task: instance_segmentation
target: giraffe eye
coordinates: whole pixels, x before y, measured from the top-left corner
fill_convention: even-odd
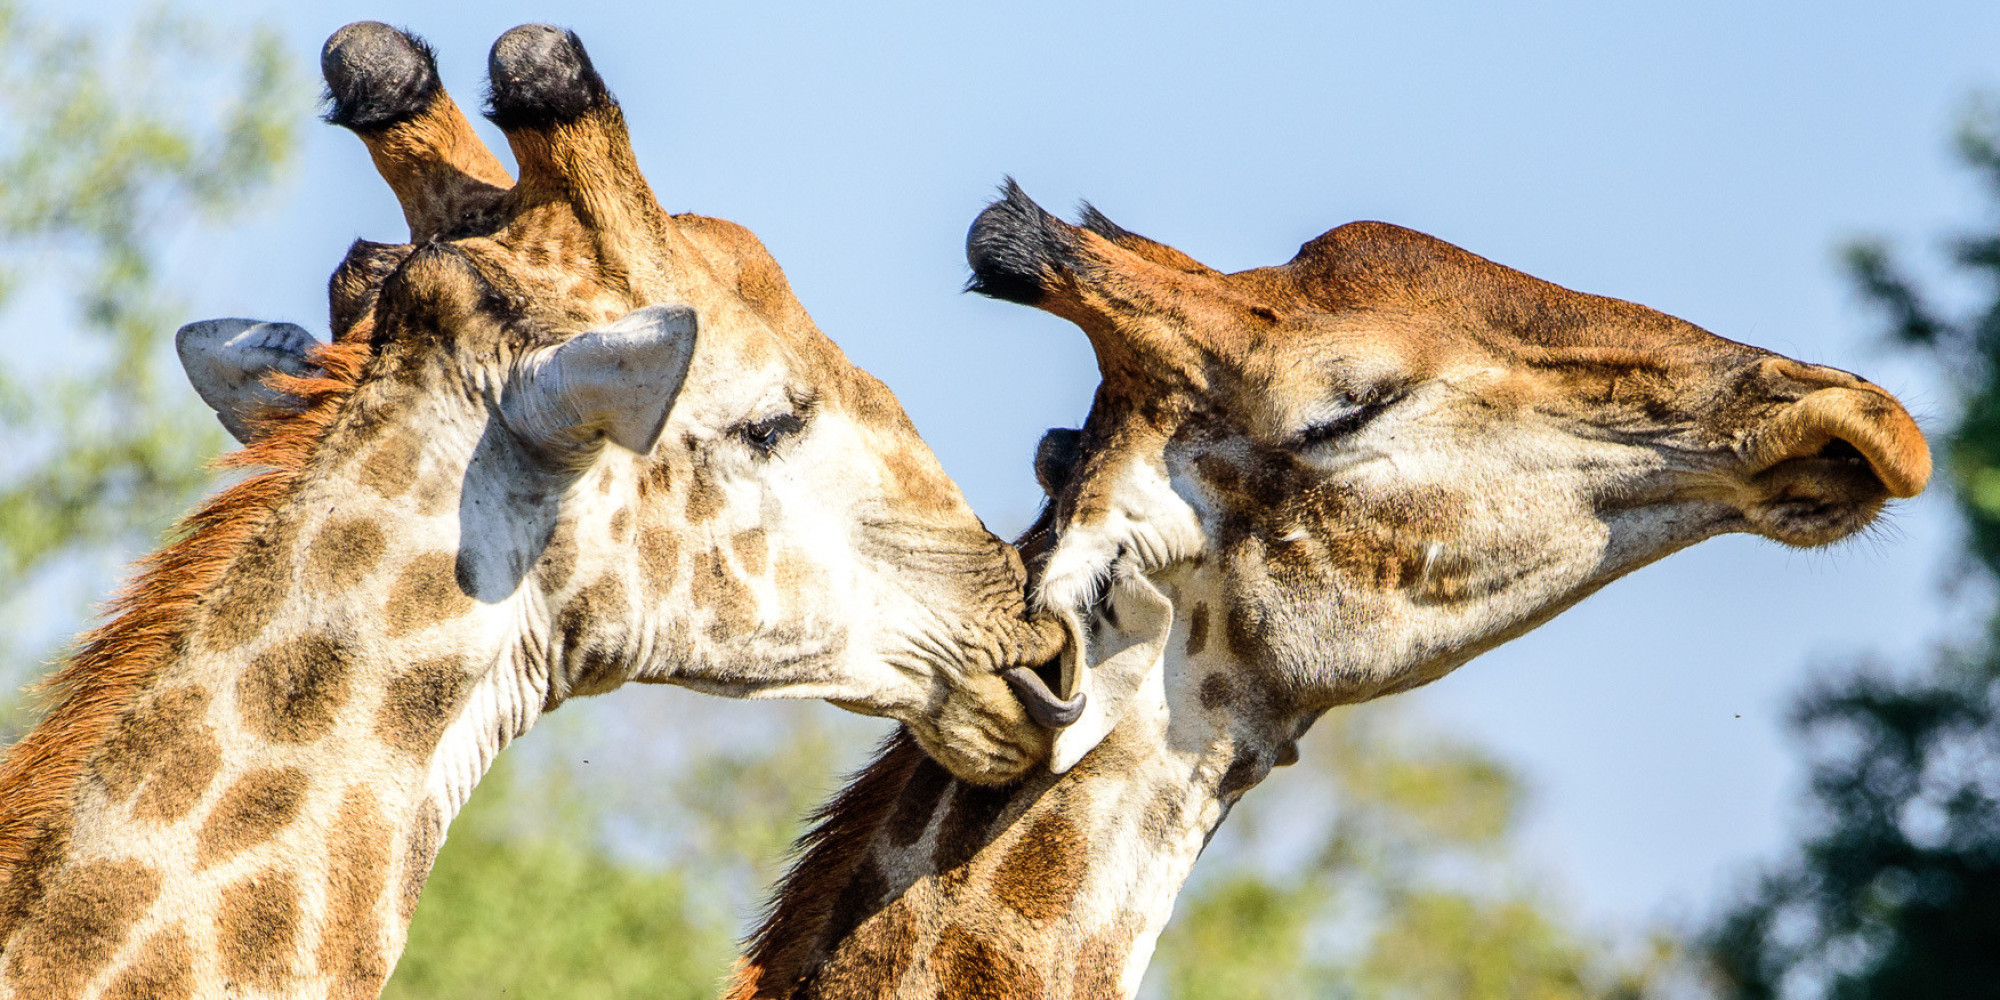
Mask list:
[[[789,410],[741,426],[738,432],[747,444],[761,455],[770,455],[788,438],[803,428],[806,421],[798,414]]]
[[[1293,450],[1302,450],[1353,435],[1383,413],[1403,397],[1401,393],[1387,393],[1367,398],[1348,397],[1349,408],[1337,417],[1308,427],[1293,435],[1285,444]]]

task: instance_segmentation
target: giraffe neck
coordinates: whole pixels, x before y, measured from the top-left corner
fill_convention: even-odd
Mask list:
[[[398,437],[358,444],[330,457],[273,504],[191,608],[169,655],[124,698],[96,745],[76,749],[82,763],[32,872],[12,871],[8,882],[37,887],[0,930],[0,997],[267,995],[375,996],[388,976],[444,830],[501,748],[565,693],[551,690],[550,653],[523,637],[546,633],[544,601],[511,570],[536,543],[466,536],[487,529],[473,514],[498,487],[467,471],[479,434],[442,426],[423,442]]]
[[[1145,682],[1159,687],[1067,774],[1035,776],[1014,787],[988,788],[956,782],[902,733],[824,810],[738,970],[731,1000],[758,998],[965,997],[1093,998],[1133,996],[1178,894],[1204,845],[1238,798],[1266,775],[1300,727],[1287,719],[1280,738],[1265,738],[1228,689],[1228,654],[1205,646],[1206,616],[1199,613],[1173,625],[1164,666]]]
[[[968,997],[1083,998],[1132,996],[1182,884],[1228,806],[1210,775],[1228,764],[1153,755],[1120,732],[1063,777],[1035,779],[1014,788],[994,789],[958,783],[900,733],[832,807],[805,855],[780,889],[775,906],[739,972],[732,1000]]]

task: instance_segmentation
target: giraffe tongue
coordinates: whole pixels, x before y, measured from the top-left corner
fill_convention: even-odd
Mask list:
[[[1081,717],[1087,699],[1081,691],[1066,701],[1059,699],[1038,674],[1026,666],[1015,666],[1004,671],[1002,675],[1023,704],[1029,715],[1037,724],[1049,729],[1059,729],[1069,726]]]

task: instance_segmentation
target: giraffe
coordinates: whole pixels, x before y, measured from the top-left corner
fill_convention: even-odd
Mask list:
[[[1041,602],[1085,627],[1088,651],[1061,687],[1090,694],[1079,721],[1057,735],[1052,767],[1006,789],[959,783],[900,732],[820,813],[737,970],[730,998],[1095,998],[1132,996],[1176,896],[1206,842],[1244,792],[1298,757],[1297,740],[1326,709],[1411,689],[1540,624],[1626,572],[1720,532],[1749,531],[1795,547],[1824,546],[1865,528],[1891,498],[1918,494],[1930,474],[1929,452],[1918,427],[1890,394],[1852,375],[1732,342],[1637,304],[1565,290],[1407,229],[1369,221],[1339,227],[1305,245],[1289,263],[1226,275],[1116,225],[1087,205],[1077,226],[1043,211],[1011,182],[968,234],[972,291],[1041,308],[1078,324],[1091,341],[1103,376],[1083,429],[1050,431],[1035,458],[1048,506],[1020,542]]]
[[[1033,672],[1067,648],[1064,625],[1026,608],[1026,572],[1016,553],[980,524],[885,387],[850,364],[813,325],[757,239],[728,221],[663,213],[634,162],[621,113],[574,34],[533,24],[504,33],[490,52],[491,116],[510,140],[521,178],[513,183],[438,83],[433,54],[415,37],[366,21],[336,32],[322,53],[335,121],[357,132],[407,213],[409,244],[356,242],[330,281],[331,344],[289,326],[231,320],[191,325],[176,338],[197,387],[249,446],[228,464],[262,468],[194,511],[53,681],[57,706],[0,764],[0,998],[372,997],[388,977],[445,828],[501,748],[562,702],[638,680],[744,697],[813,697],[902,720],[957,774],[978,783],[1008,779],[1047,756],[1050,737],[1028,712],[1062,711]]]

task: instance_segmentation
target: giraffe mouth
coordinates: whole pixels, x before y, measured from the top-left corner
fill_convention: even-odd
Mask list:
[[[1782,543],[1807,547],[1825,545],[1854,534],[1872,522],[1890,499],[1917,496],[1930,475],[1930,455],[1922,434],[1905,410],[1884,394],[1861,388],[1837,387],[1817,390],[1795,403],[1760,430],[1749,449],[1750,466],[1748,480],[1754,499],[1742,509],[1755,530]]]
[[[1761,498],[1747,507],[1744,514],[1758,532],[1785,544],[1806,547],[1827,545],[1857,533],[1874,521],[1893,494],[1875,467],[1853,445],[1837,438],[1810,455],[1782,460],[1752,477],[1752,485]]]
[[[1079,691],[1066,700],[1057,696],[1044,672],[1060,672],[1060,660],[1054,660],[1036,667],[1016,666],[1003,671],[1002,676],[1012,689],[1032,720],[1046,729],[1061,729],[1069,726],[1081,718],[1086,701],[1085,693]]]

